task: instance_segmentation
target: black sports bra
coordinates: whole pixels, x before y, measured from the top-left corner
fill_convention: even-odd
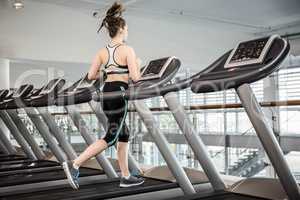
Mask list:
[[[107,64],[103,67],[106,68],[103,70],[107,75],[112,74],[129,74],[128,66],[126,65],[119,65],[115,60],[114,56],[116,49],[122,45],[123,44],[119,44],[112,46],[108,45],[106,46],[109,55]]]

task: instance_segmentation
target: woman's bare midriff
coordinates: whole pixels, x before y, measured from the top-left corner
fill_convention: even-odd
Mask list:
[[[105,82],[109,82],[120,81],[125,83],[128,84],[129,78],[129,76],[128,75],[112,74],[110,75],[108,75],[106,80],[105,81]]]

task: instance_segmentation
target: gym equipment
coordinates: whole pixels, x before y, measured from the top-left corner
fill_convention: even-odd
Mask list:
[[[29,158],[35,161],[36,157],[25,138],[23,136],[13,122],[8,113],[4,110],[12,104],[17,104],[18,100],[25,97],[32,91],[33,87],[32,85],[23,85],[16,91],[12,94],[11,98],[3,100],[0,105],[0,115],[1,118],[7,127],[9,128],[10,132],[21,147],[24,152],[28,158]]]
[[[261,38],[240,43],[235,49],[228,52],[210,66],[200,73],[193,79],[191,88],[194,93],[204,93],[231,89],[235,89],[248,116],[279,178],[280,180],[268,178],[250,178],[240,181],[235,184],[224,193],[217,196],[207,195],[211,197],[201,197],[201,194],[193,195],[189,197],[184,197],[181,199],[257,199],[261,198],[276,199],[288,199],[293,200],[300,199],[299,187],[285,159],[282,151],[272,129],[266,120],[261,108],[249,84],[266,77],[275,71],[279,70],[281,62],[285,59],[289,52],[290,47],[287,41],[274,34],[273,36]]]
[[[163,75],[159,78],[148,79],[131,86],[128,90],[121,92],[100,93],[93,98],[97,101],[123,97],[129,100],[134,100],[134,104],[138,113],[141,117],[154,141],[158,147],[177,183],[168,182],[146,177],[145,185],[134,188],[118,188],[119,179],[98,180],[82,184],[80,191],[74,191],[67,185],[47,190],[30,191],[13,195],[6,195],[4,199],[29,199],[33,198],[62,199],[97,199],[122,197],[122,199],[163,199],[169,197],[181,196],[173,190],[179,185],[185,195],[177,199],[243,199],[247,200],[258,199],[286,199],[287,195],[292,200],[300,199],[298,186],[288,167],[277,141],[265,120],[262,112],[248,84],[259,80],[279,69],[281,63],[286,57],[289,51],[289,43],[277,36],[273,36],[240,43],[235,50],[229,51],[207,68],[187,79],[178,81],[172,84],[168,83],[178,70],[180,63],[178,59],[173,59]],[[182,107],[175,98],[174,93],[192,86],[193,92],[201,93],[219,91],[232,88],[236,90],[261,141],[277,172],[286,194],[278,186],[276,179],[246,179],[235,184],[230,188],[226,188],[225,184],[210,159],[205,146],[191,124]],[[155,126],[155,121],[150,111],[141,100],[156,96],[163,96],[173,114],[189,144],[194,152],[212,186],[205,191],[206,184],[200,184],[204,192],[195,194],[195,184],[194,187],[170,150],[166,139]],[[154,67],[153,75],[159,73],[157,68],[162,68],[161,64]],[[186,122],[192,126],[183,125],[182,120]],[[267,193],[261,193],[263,188]]]
[[[61,92],[56,99],[55,105],[64,106],[73,122],[88,145],[92,144],[95,140],[90,134],[84,121],[80,114],[74,106],[74,104],[77,104],[89,102],[91,99],[91,95],[90,93],[99,87],[99,81],[88,81],[86,77],[84,77],[72,85]],[[104,171],[107,176],[111,178],[115,178],[118,176],[116,172],[110,162],[106,158],[102,153],[96,156],[97,161]]]
[[[0,135],[2,150],[4,154],[2,155],[14,155],[18,152],[17,151],[6,136],[2,129],[0,129]],[[0,93],[0,102],[8,98],[10,98],[11,94],[9,90],[1,90]]]
[[[86,74],[86,76],[76,82],[68,88],[61,92],[56,100],[56,105],[60,106],[64,106],[65,109],[68,113],[74,124],[78,129],[83,138],[88,145],[92,144],[96,139],[91,136],[87,127],[83,119],[80,114],[77,110],[74,104],[88,103],[90,107],[94,112],[100,123],[105,123],[103,119],[103,114],[99,112],[102,105],[95,103],[91,102],[92,98],[92,94],[100,85],[100,81],[98,80],[93,81],[89,81]],[[114,170],[111,165],[104,156],[100,154],[96,156],[96,160],[97,160],[99,164],[110,178],[115,178],[118,176]],[[129,155],[128,159],[129,165],[130,170],[135,174],[140,174],[140,170],[133,158]]]
[[[34,139],[30,134],[21,120],[17,115],[17,109],[9,109],[7,110],[2,110],[0,111],[6,119],[6,121],[9,126],[11,132],[15,132],[20,134],[27,143],[24,142],[34,153],[38,157],[45,158],[44,154],[38,145],[34,140]],[[0,172],[17,170],[32,169],[41,167],[45,167],[58,166],[58,164],[54,162],[48,161],[41,161],[43,160],[37,161],[37,158],[31,159],[24,159],[22,156],[22,160],[19,155],[17,160],[7,159],[4,161],[0,162]],[[15,107],[15,108],[24,106],[23,101],[24,99],[28,99],[32,96],[37,95],[36,91],[33,91],[33,87],[28,85],[23,85],[18,88],[15,92],[10,95],[10,98],[6,98],[4,102],[3,100],[0,105],[1,109],[3,109]]]
[[[40,197],[44,195],[48,198],[69,198],[75,195],[79,198],[89,198],[93,197],[98,198],[108,198],[129,195],[140,194],[145,192],[164,191],[175,188],[178,188],[178,184],[174,182],[152,178],[147,175],[145,184],[139,187],[133,188],[119,188],[119,178],[111,178],[107,180],[103,180],[93,181],[82,185],[79,191],[73,191],[68,185],[50,190],[45,189],[44,191],[39,190],[37,193]],[[152,133],[160,147],[166,151],[164,155],[171,165],[175,175],[181,178],[180,184],[187,193],[195,193],[194,188],[188,179],[185,171],[180,166],[178,161],[172,153],[164,136],[156,137],[161,133]],[[144,90],[144,88],[150,88],[156,85],[157,86],[166,84],[171,80],[179,69],[180,63],[178,59],[172,58],[161,78],[153,78],[148,77],[147,81],[142,81],[130,87],[127,91],[133,91]],[[91,93],[89,90],[95,82],[89,81],[84,77],[77,85],[72,87],[72,89],[77,88],[74,92],[78,94],[71,97],[68,95],[63,95],[57,98],[57,105],[67,105],[86,102],[85,98],[91,99]],[[171,58],[164,58],[162,63],[162,58],[156,61],[152,61],[150,73],[157,75],[163,67],[164,65]],[[14,195],[14,198],[29,198],[28,194]],[[100,95],[104,98],[110,98],[110,94],[102,93]],[[49,197],[49,193],[53,193],[53,196]],[[78,88],[86,88],[83,91]],[[70,88],[66,91],[72,91]],[[33,190],[30,195],[32,197]],[[92,194],[91,190],[95,191]],[[168,169],[167,172],[171,173]],[[123,95],[121,91],[120,95]]]
[[[51,161],[41,160],[31,160],[31,161],[20,163],[10,162],[0,166],[0,176],[1,180],[0,187],[16,186],[17,185],[34,183],[39,182],[42,186],[41,182],[45,182],[65,179],[65,175],[59,163]],[[41,120],[38,115],[39,114],[33,115],[35,109],[27,106],[47,106],[57,96],[55,95],[62,87],[65,80],[57,79],[51,81],[38,92],[35,91],[32,96],[22,96],[25,98],[18,98],[18,100],[8,101],[2,104],[2,108],[12,108],[17,106],[17,108],[24,108],[29,115],[28,115],[35,124],[38,124],[41,135],[44,135],[45,140],[53,141],[53,145],[61,157],[65,156],[54,140],[52,134],[55,135],[53,130],[53,126],[48,128],[51,130],[51,134],[45,124]],[[90,176],[102,174],[102,170],[96,170],[87,168],[83,168],[83,172],[82,176]],[[24,88],[30,88],[27,86],[21,86],[17,91],[23,92]],[[47,119],[51,121],[51,117],[47,116],[47,112],[43,111],[42,116],[46,115]],[[67,143],[60,143],[61,147],[65,150],[64,145]],[[59,140],[56,136],[57,141],[62,142],[62,134]],[[43,108],[37,108],[40,110]],[[31,91],[33,88],[31,86]]]

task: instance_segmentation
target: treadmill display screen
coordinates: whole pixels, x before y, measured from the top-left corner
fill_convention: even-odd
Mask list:
[[[160,73],[162,69],[168,58],[162,58],[164,59],[160,59],[151,61],[143,73],[142,77],[143,76],[156,75]]]
[[[243,66],[256,64],[260,64],[263,62],[266,55],[273,41],[277,36],[273,36],[271,37],[263,38],[255,40],[248,41],[240,43],[232,52],[228,59],[226,65],[225,63],[225,68],[230,68]]]
[[[95,80],[90,80],[88,79],[88,75],[86,75],[85,78],[82,79],[78,85],[76,89],[82,89],[92,87],[95,82]]]
[[[161,78],[167,68],[171,62],[174,58],[175,57],[166,57],[168,58],[163,58],[155,60],[150,61],[150,62],[144,69],[142,73],[140,81],[141,80],[145,80],[152,79]]]

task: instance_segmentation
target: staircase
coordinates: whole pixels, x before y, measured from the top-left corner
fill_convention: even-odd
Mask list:
[[[244,153],[243,157],[239,158],[234,164],[229,167],[228,171],[229,175],[246,177],[250,177],[253,176],[258,173],[266,167],[267,165],[262,159],[259,154],[258,150],[252,150],[245,153]]]

